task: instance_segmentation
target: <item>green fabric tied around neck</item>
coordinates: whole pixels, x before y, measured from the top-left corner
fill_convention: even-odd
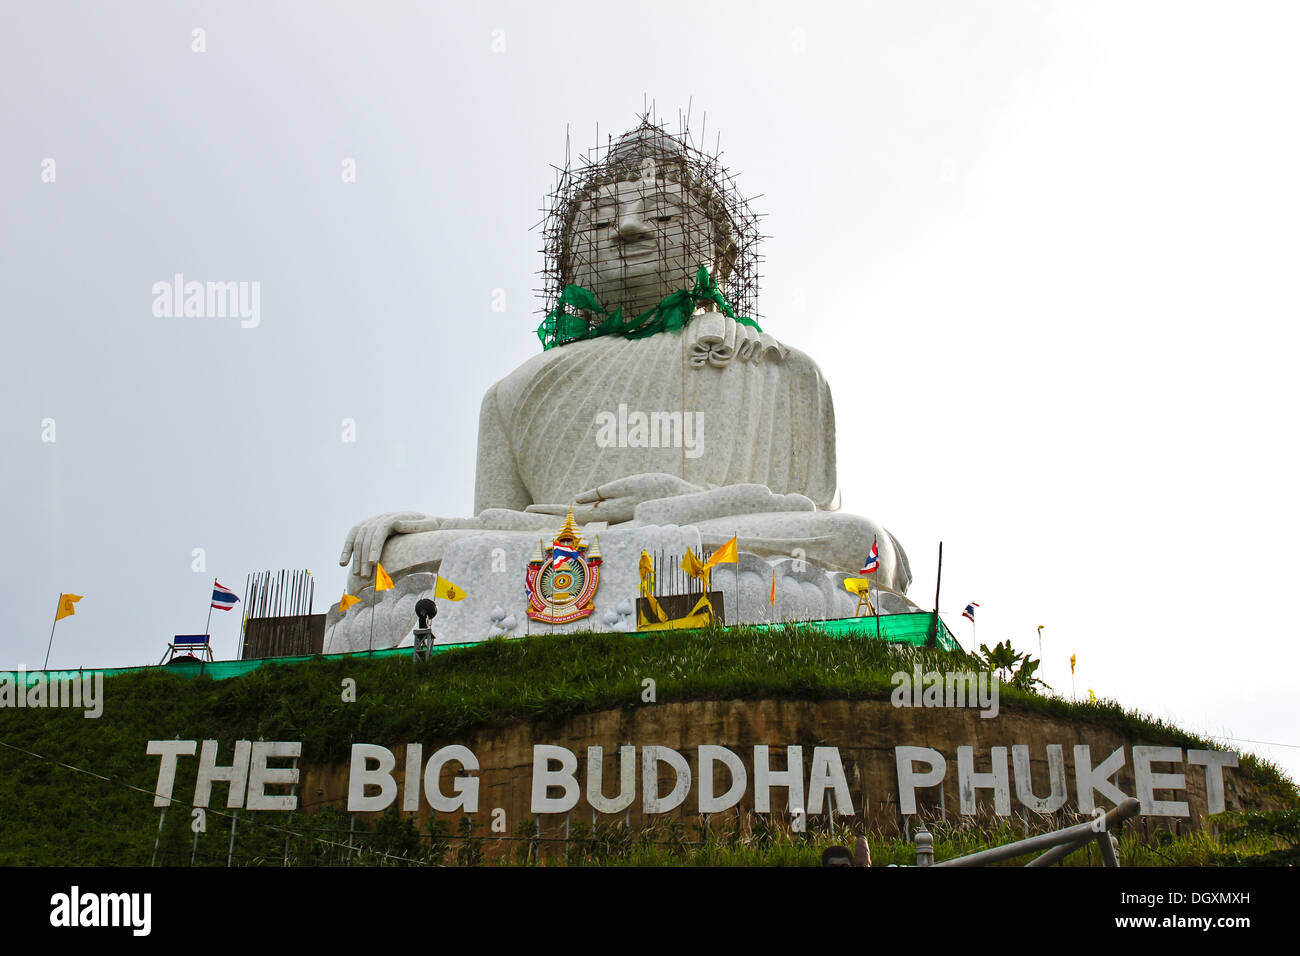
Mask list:
[[[706,302],[714,302],[723,313],[740,324],[763,331],[753,319],[737,316],[733,308],[724,298],[706,268],[702,264],[697,271],[694,288],[679,290],[667,296],[656,306],[631,319],[624,320],[621,307],[610,312],[601,306],[591,291],[578,285],[567,285],[559,297],[556,307],[547,315],[536,331],[544,350],[576,341],[617,334],[629,338],[643,338],[666,331],[679,332],[691,320],[697,307]],[[604,316],[603,320],[594,325],[569,309]]]

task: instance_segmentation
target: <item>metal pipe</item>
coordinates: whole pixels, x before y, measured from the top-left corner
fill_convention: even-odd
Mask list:
[[[166,813],[166,806],[161,810],[159,826],[156,837],[153,858],[151,861],[151,867],[157,865],[157,859],[160,840]]]
[[[1068,845],[1059,846],[1045,853],[1026,864],[1027,867],[1039,867],[1050,866],[1082,847],[1090,836],[1102,835],[1091,829],[1093,823],[1086,824],[1091,830],[1087,836]],[[1106,814],[1103,833],[1109,834],[1112,827],[1135,815],[1141,807],[1135,798],[1129,798]],[[1120,815],[1132,803],[1131,812]]]
[[[228,853],[227,865],[228,869],[232,866],[233,852],[236,836],[236,831],[238,816],[238,809],[236,808],[232,816],[231,829],[231,835]]]
[[[1029,866],[1045,866],[1068,855],[1089,839],[1108,835],[1113,826],[1137,815],[1140,810],[1140,802],[1133,798],[1127,798],[1105,815],[1103,829],[1100,834],[1094,828],[1096,821],[1088,821],[1050,833],[1039,835],[998,847],[934,864],[935,867],[956,866],[980,866],[1011,859],[1037,850],[1050,850],[1031,862]]]
[[[1106,867],[1117,868],[1120,866],[1116,850],[1116,842],[1113,837],[1109,832],[1098,833],[1096,837],[1103,863]]]

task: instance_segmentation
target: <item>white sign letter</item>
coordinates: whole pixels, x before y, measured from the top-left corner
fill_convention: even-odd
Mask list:
[[[1190,817],[1188,802],[1182,801],[1157,801],[1154,797],[1154,790],[1186,790],[1185,774],[1152,773],[1151,763],[1181,763],[1184,757],[1180,747],[1133,746],[1135,784],[1142,815]]]
[[[938,751],[931,748],[900,746],[895,748],[899,791],[899,810],[901,814],[908,815],[917,813],[915,793],[916,788],[928,788],[939,784],[944,780],[946,773],[946,761]],[[931,769],[924,773],[917,773],[912,765],[917,761],[925,761]]]
[[[391,773],[395,766],[395,757],[391,751],[381,746],[354,742],[352,749],[349,783],[348,811],[383,811],[396,799],[397,789]],[[367,797],[364,790],[367,785],[380,787],[380,794]],[[373,770],[366,767],[371,759],[379,765]]]
[[[444,796],[440,789],[439,784],[442,766],[452,760],[458,761],[467,772],[476,772],[480,767],[472,751],[461,745],[452,745],[441,748],[434,753],[425,769],[424,777],[426,798],[435,811],[450,812],[463,808],[467,813],[476,813],[478,808],[478,794],[479,782],[477,778],[460,776],[454,779],[452,786],[455,796]]]
[[[650,745],[642,748],[642,768],[643,810],[646,815],[669,812],[683,803],[690,789],[691,775],[688,763],[680,753],[670,748]],[[673,768],[676,777],[674,786],[665,796],[659,797],[658,765],[661,761]]]
[[[787,767],[785,771],[774,772],[769,769],[769,746],[758,745],[754,747],[754,795],[755,813],[770,813],[770,788],[783,787],[787,789],[787,809],[803,808],[805,804],[803,779],[802,746],[787,746]]]
[[[565,813],[572,809],[579,799],[580,789],[576,779],[577,759],[573,752],[565,748],[552,745],[534,745],[531,806],[531,813]],[[556,798],[548,797],[549,787],[563,788],[563,796]],[[549,769],[551,761],[557,761],[560,765],[558,770]]]
[[[156,785],[154,807],[165,807],[170,805],[174,784],[178,756],[193,756],[197,748],[197,740],[154,740],[147,743],[146,754],[161,756],[159,775]]]
[[[740,757],[726,747],[715,745],[699,745],[698,750],[698,800],[700,813],[715,813],[725,811],[737,805],[744,795],[747,785],[747,775]],[[728,769],[731,779],[731,787],[721,796],[714,796],[714,770],[712,765],[718,761]]]
[[[292,785],[299,783],[299,771],[297,767],[287,768],[268,768],[267,763],[268,758],[298,758],[301,754],[301,743],[282,741],[256,741],[252,746],[246,807],[250,810],[296,810],[298,801],[296,795],[268,795],[265,791],[266,785]]]

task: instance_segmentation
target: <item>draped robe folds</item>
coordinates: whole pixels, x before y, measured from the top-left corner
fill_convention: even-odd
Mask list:
[[[437,569],[449,545],[487,531],[525,532],[537,538],[556,530],[561,519],[554,514],[525,513],[530,504],[567,507],[583,493],[620,478],[654,474],[673,475],[703,489],[764,486],[772,493],[803,498],[769,499],[770,508],[756,507],[754,495],[737,497],[739,513],[696,518],[701,509],[687,496],[665,498],[652,512],[656,523],[696,525],[706,546],[713,547],[739,533],[743,549],[774,557],[799,553],[831,570],[855,572],[874,539],[880,542],[880,571],[875,582],[905,593],[911,576],[904,551],[888,531],[866,518],[830,510],[836,494],[835,421],[830,389],[816,364],[806,354],[778,343],[770,335],[753,333],[719,313],[703,313],[679,333],[663,332],[641,339],[606,336],[559,346],[535,356],[488,390],[481,407],[474,517],[440,519],[436,530],[394,534],[383,544],[381,562],[393,576]],[[651,443],[652,427],[637,433],[633,416],[674,415],[682,418],[676,441]],[[370,583],[353,572],[348,581],[354,591]]]
[[[663,332],[640,340],[609,336],[559,346],[536,356],[489,389],[481,407],[475,513],[494,507],[520,511],[530,504],[568,504],[581,493],[618,478],[663,472],[702,487],[750,483],[765,485],[774,493],[801,493],[822,509],[832,504],[836,487],[834,410],[829,387],[816,364],[802,352],[782,346],[766,334],[736,347],[736,324],[715,312],[698,316],[680,333]],[[666,416],[680,415],[681,428],[635,429],[637,413],[661,423]]]

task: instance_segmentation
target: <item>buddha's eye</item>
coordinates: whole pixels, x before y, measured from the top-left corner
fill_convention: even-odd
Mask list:
[[[663,223],[667,223],[672,221],[674,217],[672,214],[664,214],[653,217],[654,221]]]

